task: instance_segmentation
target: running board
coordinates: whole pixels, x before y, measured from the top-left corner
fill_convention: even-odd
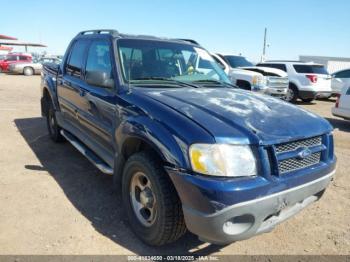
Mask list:
[[[113,169],[109,166],[102,160],[92,151],[88,148],[71,134],[65,130],[61,130],[61,135],[65,137],[77,150],[81,153],[93,164],[102,172],[106,174],[113,175]]]

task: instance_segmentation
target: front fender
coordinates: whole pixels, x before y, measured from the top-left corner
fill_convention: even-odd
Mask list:
[[[119,154],[121,154],[124,143],[127,139],[132,138],[137,138],[145,142],[158,152],[164,162],[174,167],[189,168],[189,163],[187,155],[187,147],[185,143],[178,137],[170,132],[162,125],[158,122],[146,116],[135,116],[129,118],[124,122],[120,126],[117,130],[116,137],[117,145],[119,145]]]

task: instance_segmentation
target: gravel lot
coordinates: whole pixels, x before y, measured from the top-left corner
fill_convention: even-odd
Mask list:
[[[124,216],[119,195],[112,192],[110,176],[102,174],[68,143],[55,144],[48,139],[45,120],[40,117],[40,80],[39,76],[28,77],[0,74],[0,241],[0,254],[137,254],[141,255],[160,254],[197,254],[201,255],[240,254],[350,254],[350,185],[349,181],[350,161],[350,122],[333,117],[330,112],[335,100],[298,105],[324,116],[333,124],[335,131],[336,152],[338,159],[338,165],[336,177],[321,200],[288,221],[280,225],[272,232],[223,247],[211,245],[198,241],[195,236],[188,234],[179,242],[162,248],[152,248],[145,245],[136,238],[129,228]]]

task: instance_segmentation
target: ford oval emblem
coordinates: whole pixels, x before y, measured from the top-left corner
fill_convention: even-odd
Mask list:
[[[300,152],[298,154],[298,158],[300,159],[304,159],[308,157],[312,154],[312,152],[309,148],[303,147],[305,148],[302,148]]]

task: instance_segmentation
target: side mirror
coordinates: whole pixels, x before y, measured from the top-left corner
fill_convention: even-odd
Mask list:
[[[99,71],[88,71],[86,74],[86,82],[91,85],[106,88],[113,88],[114,86],[114,81],[107,72]]]

